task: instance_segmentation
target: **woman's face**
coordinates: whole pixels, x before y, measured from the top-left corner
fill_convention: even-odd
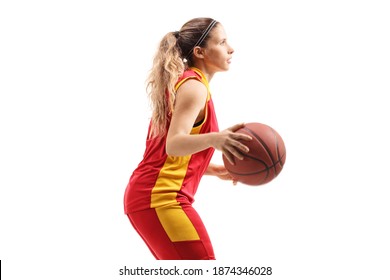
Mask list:
[[[225,71],[229,70],[231,58],[234,51],[232,47],[228,44],[227,40],[227,36],[223,27],[219,22],[213,29],[210,33],[210,37],[207,43],[205,48],[203,48],[204,61],[203,61],[205,65],[210,71],[214,72]]]

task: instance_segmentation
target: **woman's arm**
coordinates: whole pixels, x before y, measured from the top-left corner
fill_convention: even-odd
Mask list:
[[[211,147],[221,151],[232,164],[234,164],[234,158],[242,159],[243,158],[240,152],[247,152],[248,148],[239,141],[243,140],[251,140],[250,136],[233,132],[240,128],[245,124],[239,124],[220,132],[213,132],[204,134],[192,135],[190,133],[193,126],[196,121],[204,117],[204,109],[207,97],[207,88],[199,81],[191,79],[185,82],[179,89],[176,96],[175,106],[167,136],[166,151],[168,155],[177,156],[182,156],[196,153]]]
[[[237,180],[234,179],[227,170],[224,165],[219,165],[211,163],[210,163],[205,173],[205,175],[210,175],[215,176],[223,180],[229,180],[233,181],[233,184],[237,184]]]

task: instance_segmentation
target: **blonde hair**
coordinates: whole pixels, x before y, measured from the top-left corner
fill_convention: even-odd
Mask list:
[[[180,31],[172,32],[167,33],[162,39],[159,45],[153,60],[153,65],[147,79],[147,92],[151,103],[152,111],[151,129],[149,137],[154,137],[164,135],[167,130],[172,112],[173,112],[175,100],[175,86],[178,80],[187,67],[193,66],[193,60],[192,51],[203,32],[214,20],[210,18],[194,18],[183,25]],[[198,45],[204,47],[209,39],[209,35]]]

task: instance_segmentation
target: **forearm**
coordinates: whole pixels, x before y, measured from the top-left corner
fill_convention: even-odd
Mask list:
[[[172,137],[168,137],[166,145],[166,151],[168,155],[173,156],[184,156],[196,153],[211,147],[213,146],[212,143],[217,133],[207,133],[205,134],[199,134],[195,135],[187,134],[178,134]]]
[[[220,166],[213,163],[209,163],[209,164],[206,170],[204,175],[216,175],[217,172],[216,171]]]

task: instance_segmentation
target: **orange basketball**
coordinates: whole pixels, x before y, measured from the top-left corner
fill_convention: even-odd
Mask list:
[[[263,185],[271,181],[279,175],[283,168],[286,158],[286,150],[284,142],[280,135],[270,126],[260,123],[252,122],[254,123],[246,123],[244,127],[236,131],[237,132],[250,135],[253,140],[242,142],[249,148],[249,152],[244,154],[244,160],[235,159],[235,165],[230,164],[226,157],[223,154],[223,161],[226,168],[231,175],[239,182],[245,184],[254,186]]]

